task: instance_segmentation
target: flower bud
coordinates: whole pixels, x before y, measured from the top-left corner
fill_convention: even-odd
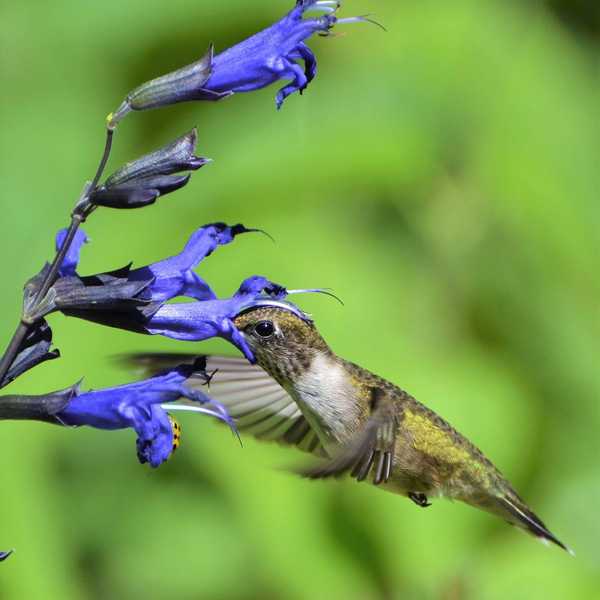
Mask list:
[[[211,44],[205,55],[199,60],[175,71],[147,82],[141,85],[128,94],[126,98],[116,111],[108,116],[107,123],[109,129],[115,129],[119,122],[131,111],[141,111],[195,99],[204,84],[211,76],[213,57],[213,48]]]
[[[27,371],[41,363],[50,360],[58,358],[61,355],[57,349],[51,351],[52,341],[52,330],[44,319],[41,319],[32,326],[19,351],[5,377],[0,383],[0,388],[5,386]]]
[[[174,191],[186,185],[191,175],[174,175],[183,171],[194,171],[211,161],[205,158],[196,156],[194,152],[197,140],[197,133],[194,129],[168,145],[129,163],[108,177],[104,184],[95,190],[90,196],[89,200],[92,205],[116,208],[137,208],[154,203],[158,197]]]

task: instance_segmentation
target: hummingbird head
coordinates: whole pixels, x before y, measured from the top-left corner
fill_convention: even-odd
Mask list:
[[[282,306],[259,306],[242,311],[234,320],[234,324],[241,332],[256,357],[258,364],[282,385],[293,381],[304,374],[310,367],[315,356],[320,353],[332,353],[312,322],[293,311]]]

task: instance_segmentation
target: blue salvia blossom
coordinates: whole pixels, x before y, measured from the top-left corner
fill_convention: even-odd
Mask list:
[[[238,290],[230,298],[201,301],[189,303],[166,304],[162,306],[142,325],[145,332],[151,335],[160,335],[179,340],[190,341],[200,341],[215,337],[220,337],[234,344],[250,362],[255,362],[255,358],[243,336],[234,325],[233,319],[243,308],[267,298],[281,300],[289,294],[285,288],[261,276],[253,276],[243,281]]]
[[[179,296],[193,298],[197,300],[209,300],[216,299],[216,295],[205,281],[193,270],[198,264],[212,253],[217,247],[231,243],[238,234],[255,231],[240,224],[229,226],[223,223],[216,223],[203,226],[197,230],[191,235],[182,251],[178,254],[147,266],[132,270],[130,274],[130,280],[154,278],[149,287],[152,301],[166,301]]]
[[[211,75],[202,87],[206,99],[215,99],[235,93],[248,92],[263,88],[280,80],[291,80],[276,94],[276,106],[279,110],[287,96],[297,91],[301,93],[315,77],[317,72],[317,60],[305,41],[316,33],[327,35],[336,24],[363,21],[366,17],[353,17],[340,19],[334,14],[341,5],[341,1],[298,0],[295,7],[276,23],[236,45],[215,56],[211,66]],[[312,9],[328,13],[320,17],[305,18],[305,13]],[[303,67],[298,64],[299,59],[305,63]]]
[[[192,64],[143,84],[131,92],[117,110],[108,117],[108,127],[113,130],[122,118],[132,110],[145,110],[186,101],[201,100],[218,100],[236,93],[249,92],[263,88],[280,80],[291,80],[276,94],[276,107],[280,109],[286,97],[297,91],[301,93],[315,77],[317,72],[317,60],[306,42],[314,33],[327,36],[336,24],[365,21],[372,22],[365,16],[339,18],[335,15],[341,4],[341,0],[297,0],[293,9],[269,27],[221,53],[214,55],[212,45],[204,57]],[[308,11],[325,12],[321,17],[306,17]]]
[[[211,399],[198,389],[192,389],[183,384],[193,373],[196,377],[201,370],[197,365],[181,365],[150,378],[137,382],[99,390],[81,391],[79,383],[65,390],[39,396],[5,396],[0,399],[0,419],[6,411],[13,418],[40,420],[66,426],[87,426],[106,430],[133,429],[137,435],[137,452],[140,463],[148,463],[153,467],[157,467],[169,458],[174,449],[174,426],[166,411],[177,399],[186,398],[195,404],[187,407],[177,406],[173,410],[186,410],[213,416],[227,423],[235,432],[235,426],[224,407]]]
[[[250,230],[240,224],[233,226],[217,223],[202,227],[191,236],[181,253],[158,262],[136,269],[125,268],[111,273],[85,277],[68,277],[60,279],[55,285],[57,292],[55,305],[66,314],[109,326],[152,335],[160,335],[179,340],[200,341],[215,337],[221,337],[236,345],[249,360],[254,362],[254,357],[243,337],[235,327],[232,320],[241,307],[265,297],[282,300],[289,293],[283,287],[261,276],[253,276],[244,280],[232,297],[220,300],[207,283],[198,276],[192,269],[219,246],[230,243],[239,234]],[[195,302],[169,304],[165,302],[179,296],[194,297]],[[79,257],[74,253],[71,267],[76,271]]]
[[[202,341],[214,337],[220,337],[232,343],[239,348],[249,361],[255,362],[254,356],[241,334],[233,324],[233,319],[241,308],[266,298],[283,299],[288,293],[286,289],[263,277],[254,276],[245,280],[233,296],[225,299],[212,299],[183,303],[167,304],[163,302],[153,303],[129,310],[98,310],[88,305],[85,309],[70,308],[61,310],[64,314],[88,320],[99,324],[149,335],[159,335],[173,339],[188,341]]]
[[[79,426],[86,425],[102,429],[116,430],[132,427],[137,435],[137,444],[138,457],[141,463],[148,463],[153,467],[157,467],[169,458],[173,450],[174,434],[172,424],[165,410],[165,406],[183,397],[198,403],[196,411],[214,416],[228,423],[233,427],[233,423],[224,408],[212,400],[199,390],[186,387],[184,383],[191,375],[191,367],[183,366],[148,379],[116,387],[80,393],[76,393],[66,407],[56,415],[57,420],[65,425]]]

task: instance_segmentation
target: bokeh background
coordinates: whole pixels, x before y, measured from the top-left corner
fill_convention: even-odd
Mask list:
[[[345,300],[345,308],[321,296],[299,299],[335,350],[399,384],[449,420],[488,454],[553,530],[578,553],[576,558],[542,545],[499,520],[462,505],[441,501],[423,511],[405,499],[351,482],[314,483],[296,479],[281,469],[300,458],[295,452],[245,439],[243,448],[209,419],[185,418],[183,445],[174,459],[155,472],[136,462],[133,432],[70,431],[44,424],[2,422],[0,438],[0,548],[18,550],[0,569],[1,599],[272,599],[569,599],[597,597],[600,587],[600,437],[599,301],[600,151],[600,8],[593,1],[421,0],[347,0],[344,15],[374,12],[389,32],[365,25],[339,27],[340,37],[311,40],[321,71],[303,97],[291,96],[279,114],[274,109],[275,87],[215,104],[187,104],[128,117],[118,131],[110,170],[198,125],[200,152],[215,159],[183,190],[140,212],[97,211],[85,227],[93,241],[84,250],[81,271],[91,273],[134,262],[140,266],[178,251],[194,228],[217,220],[264,228],[277,238],[276,246],[262,236],[245,236],[211,256],[199,270],[221,295],[229,295],[244,277],[258,272],[290,287],[329,286]],[[212,40],[221,50],[265,26],[287,10],[292,1],[111,0],[84,2],[27,0],[0,5],[0,148],[2,281],[0,339],[7,342],[17,320],[22,283],[51,255],[54,232],[63,225],[84,181],[92,176],[103,144],[103,119],[136,84],[197,59]],[[69,385],[84,375],[86,387],[102,387],[136,378],[112,357],[131,350],[232,351],[225,343],[184,344],[105,329],[57,315],[50,320],[64,358],[37,368],[5,391],[40,393]]]

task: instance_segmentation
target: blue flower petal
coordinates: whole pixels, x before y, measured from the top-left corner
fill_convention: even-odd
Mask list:
[[[79,228],[76,233],[59,270],[59,275],[62,277],[72,276],[76,275],[76,271],[80,258],[81,247],[90,240],[83,229]],[[62,246],[67,235],[67,229],[62,229],[58,231],[55,239],[56,251],[58,252]]]
[[[145,280],[155,278],[149,287],[153,301],[164,302],[179,296],[191,297],[197,300],[211,300],[217,298],[208,284],[192,270],[219,246],[229,244],[237,234],[249,231],[245,227],[238,225],[232,227],[221,223],[217,223],[201,227],[192,234],[182,251],[176,255],[150,265],[133,270],[129,275],[131,280]]]
[[[60,424],[68,426],[88,426],[109,430],[133,428],[137,435],[137,451],[140,462],[149,464],[153,467],[158,467],[169,458],[173,450],[173,429],[165,409],[168,405],[183,397],[204,406],[200,412],[214,416],[228,423],[230,419],[225,409],[199,390],[188,388],[185,383],[192,373],[195,367],[188,365],[176,368],[145,380],[111,388],[81,392],[77,390],[74,396],[62,410],[56,414],[56,419]]]
[[[273,25],[215,56],[211,66],[211,75],[202,87],[207,100],[214,99],[226,94],[248,92],[263,88],[279,80],[291,80],[276,95],[276,105],[279,110],[287,96],[297,91],[302,92],[316,76],[317,66],[315,56],[304,42],[314,34],[328,35],[337,22],[349,23],[367,19],[363,17],[355,17],[339,20],[335,15],[342,2],[319,2],[315,0],[298,0],[294,8]],[[327,13],[322,16],[314,18],[305,18],[305,13],[311,9]],[[303,61],[304,65],[298,64],[298,60]]]
[[[281,299],[287,295],[286,289],[263,277],[254,276],[245,280],[237,291],[231,298],[202,301],[189,303],[167,304],[158,309],[143,326],[150,335],[161,335],[178,340],[193,341],[199,341],[215,337],[220,337],[229,341],[238,347],[250,362],[255,362],[254,356],[243,337],[233,324],[232,319],[243,309],[254,301],[267,297]]]

